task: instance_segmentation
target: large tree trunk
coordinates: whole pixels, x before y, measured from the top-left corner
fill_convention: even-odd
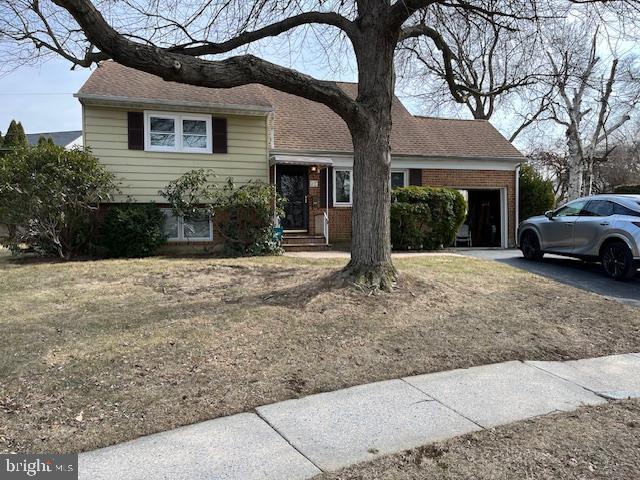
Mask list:
[[[368,48],[356,48],[359,71],[358,105],[360,110],[359,120],[349,125],[354,147],[353,195],[351,260],[344,272],[356,283],[390,292],[397,275],[391,259],[390,222],[390,167],[391,161],[390,140],[392,119],[391,114],[395,80],[393,58],[396,39],[387,32],[370,30],[371,34],[362,40],[368,44]]]
[[[388,128],[382,125],[371,124],[366,127],[353,133],[354,149],[354,170],[351,259],[346,271],[356,283],[389,291],[396,278],[396,273],[391,260],[390,223],[390,154]]]

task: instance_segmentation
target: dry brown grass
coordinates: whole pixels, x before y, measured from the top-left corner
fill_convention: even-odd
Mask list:
[[[468,435],[437,444],[433,444],[351,467],[336,473],[317,476],[314,480],[516,480],[524,479],[539,480],[637,480],[640,475],[640,401],[635,400],[584,408],[574,412],[538,418]]]
[[[566,359],[640,350],[640,311],[500,264],[452,256],[398,260],[403,277],[401,288],[391,295],[368,296],[352,289],[334,289],[330,280],[343,261],[278,258],[224,260],[155,258],[142,260],[80,262],[74,263],[0,262],[0,451],[37,452],[71,452],[96,448],[157,431],[246,410],[256,406],[295,397],[385,379],[513,359]]]

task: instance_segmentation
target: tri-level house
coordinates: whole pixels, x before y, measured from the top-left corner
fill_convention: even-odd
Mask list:
[[[255,180],[275,183],[279,192],[287,198],[286,215],[282,222],[286,243],[309,244],[347,243],[351,236],[353,146],[347,127],[337,115],[323,105],[255,84],[227,89],[212,89],[175,83],[107,61],[100,65],[76,95],[82,105],[84,142],[108,169],[120,178],[122,192],[121,201],[128,197],[138,202],[155,202],[163,206],[158,191],[187,171],[196,168],[212,168],[221,183],[231,176],[237,183]],[[392,156],[391,187],[411,185],[447,186],[461,190],[468,202],[467,229],[472,247],[506,247],[514,244],[518,201],[518,166],[525,158],[487,121],[442,119],[412,115],[396,98],[393,105]],[[212,248],[218,241],[210,222],[173,217],[167,207],[165,225],[170,244]],[[357,84],[339,83],[340,87],[354,97],[357,93]]]

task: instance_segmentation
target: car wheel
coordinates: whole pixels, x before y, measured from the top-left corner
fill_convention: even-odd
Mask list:
[[[601,261],[604,269],[608,276],[617,280],[627,280],[635,276],[636,270],[633,259],[633,254],[627,245],[621,241],[618,241],[607,244],[604,248],[601,255]]]
[[[544,255],[540,248],[540,243],[535,233],[530,231],[524,233],[522,237],[521,242],[520,248],[522,252],[525,259],[530,260],[541,260]]]

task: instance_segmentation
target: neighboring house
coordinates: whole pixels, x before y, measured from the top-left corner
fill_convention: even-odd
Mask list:
[[[351,234],[351,220],[353,148],[346,124],[326,106],[256,84],[226,89],[212,89],[175,83],[107,61],[97,68],[76,96],[82,104],[84,141],[107,168],[117,174],[121,181],[122,199],[128,196],[140,202],[163,202],[157,192],[185,172],[195,168],[213,168],[220,183],[232,176],[238,182],[257,180],[276,183],[278,189],[288,200],[283,226],[288,239],[295,233],[297,243],[330,241],[334,243],[349,241]],[[517,219],[517,168],[524,158],[488,121],[444,119],[412,116],[397,98],[393,104],[392,159],[392,186],[415,185],[446,186],[462,190],[469,203],[468,220],[474,246],[506,247],[514,244]],[[216,238],[210,225],[172,217],[167,209],[167,231],[171,242],[215,242]],[[356,96],[357,84],[338,83],[348,94]],[[198,232],[189,238],[184,233],[190,230]]]
[[[74,130],[72,131],[68,131],[48,132],[27,134],[27,139],[30,145],[36,145],[41,137],[48,139],[51,138],[54,144],[60,146],[70,149],[74,147],[83,147],[83,136],[81,130]]]

